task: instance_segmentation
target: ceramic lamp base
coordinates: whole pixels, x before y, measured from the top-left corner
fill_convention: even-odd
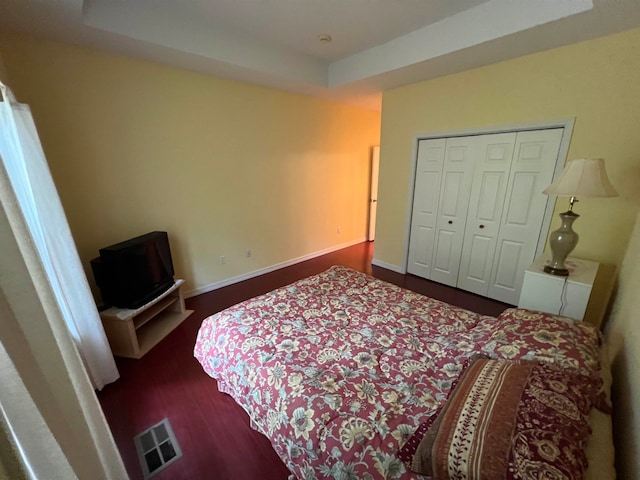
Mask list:
[[[564,263],[565,259],[578,243],[578,234],[572,230],[572,224],[580,216],[570,211],[559,214],[562,222],[560,228],[552,232],[549,237],[549,243],[552,253],[552,258],[549,264],[543,268],[544,272],[554,275],[561,276],[568,276],[569,272]]]
[[[564,268],[555,268],[548,265],[545,265],[543,269],[544,272],[552,275],[561,276],[567,276],[570,274],[569,273],[568,269]]]

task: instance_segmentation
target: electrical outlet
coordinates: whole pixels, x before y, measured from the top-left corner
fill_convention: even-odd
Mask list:
[[[337,234],[340,234],[341,232],[341,228],[338,226],[336,230]]]
[[[223,265],[226,264],[226,257],[224,256],[220,256],[219,259],[219,264]]]
[[[249,258],[252,256],[252,251],[249,249],[247,249],[246,252],[246,257]]]

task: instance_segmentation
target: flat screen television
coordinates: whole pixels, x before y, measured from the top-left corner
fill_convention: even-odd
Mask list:
[[[123,308],[136,309],[149,302],[170,288],[174,283],[174,271],[167,232],[159,231],[155,231],[103,248],[99,250],[99,256],[91,261],[91,265],[96,283],[101,293],[105,306],[112,306]]]

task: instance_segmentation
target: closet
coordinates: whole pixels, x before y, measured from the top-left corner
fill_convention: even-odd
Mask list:
[[[525,270],[533,261],[541,232],[548,197],[540,192],[552,182],[564,128],[547,129],[442,138],[421,139],[418,143],[407,271],[418,276],[512,304],[517,304]]]

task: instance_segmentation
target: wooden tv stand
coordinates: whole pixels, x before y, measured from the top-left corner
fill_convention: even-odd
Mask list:
[[[112,307],[99,313],[113,354],[119,356],[139,359],[155,346],[188,317],[192,314],[194,310],[186,310],[181,288],[185,280],[177,279],[172,287],[156,298],[138,309],[125,309]]]

